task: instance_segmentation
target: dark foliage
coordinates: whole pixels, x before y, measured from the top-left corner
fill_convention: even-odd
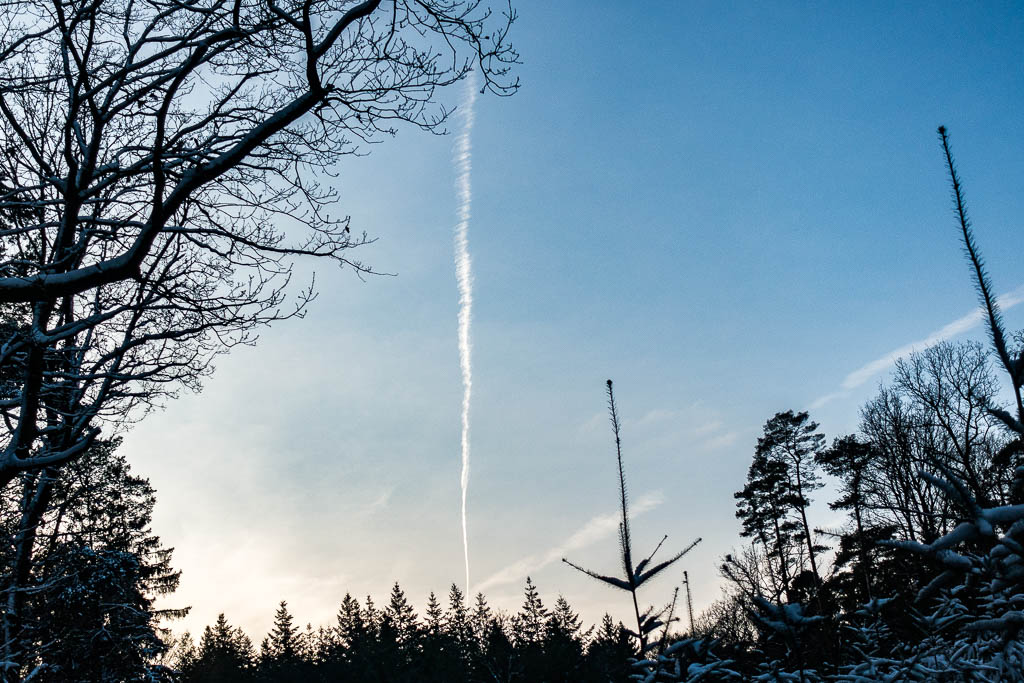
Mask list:
[[[627,631],[606,615],[596,635],[593,628],[583,630],[579,617],[563,597],[559,597],[550,611],[545,608],[534,583],[527,581],[522,609],[513,615],[492,612],[480,594],[474,612],[467,610],[461,590],[452,585],[448,610],[443,610],[435,595],[428,597],[424,618],[419,618],[398,584],[394,585],[388,606],[380,613],[368,598],[365,608],[349,595],[343,599],[335,626],[326,629],[298,631],[284,601],[279,605],[272,628],[257,656],[248,637],[220,616],[215,625],[206,628],[197,649],[188,638],[176,654],[176,663],[182,683],[262,681],[349,681],[353,682],[420,681],[486,683],[495,681],[533,683],[549,682],[626,683],[632,671],[627,660],[636,653]]]

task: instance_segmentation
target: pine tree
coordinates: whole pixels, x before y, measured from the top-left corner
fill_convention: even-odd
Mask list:
[[[544,646],[547,674],[545,678],[547,681],[569,683],[577,680],[582,669],[585,647],[585,639],[589,636],[590,630],[583,634],[580,617],[572,609],[564,597],[559,595],[545,623]]]
[[[493,617],[491,610],[482,592],[476,593],[474,608],[470,620],[472,631],[481,648],[485,645],[490,632],[490,628]]]
[[[232,627],[222,612],[211,629],[208,625],[204,631],[194,660],[180,665],[183,680],[189,683],[233,683],[250,680],[255,663],[255,653],[251,642],[241,629]]]
[[[778,413],[765,423],[763,436],[759,438],[756,453],[769,461],[782,463],[788,489],[784,501],[796,514],[800,530],[796,538],[806,544],[810,566],[815,581],[820,583],[820,574],[817,567],[816,555],[820,549],[814,542],[812,531],[807,518],[806,510],[811,502],[810,494],[823,486],[817,474],[815,455],[822,450],[825,438],[818,430],[818,424],[810,420],[807,412],[786,411]]]
[[[639,654],[634,645],[634,640],[622,624],[614,622],[607,612],[603,617],[595,635],[587,645],[586,652],[586,670],[585,679],[605,683],[611,681],[615,683],[624,683],[631,679],[632,668],[629,662]]]
[[[852,534],[842,536],[834,565],[838,568],[851,563],[854,582],[840,593],[850,597],[855,604],[862,604],[872,598],[872,552],[875,545],[868,536],[865,517],[865,475],[870,462],[876,454],[870,444],[861,441],[852,435],[841,439],[836,439],[831,448],[820,451],[815,457],[817,461],[826,472],[841,482],[841,497],[829,504],[830,509],[847,511],[854,517]]]
[[[402,650],[411,656],[417,646],[420,632],[417,616],[396,580],[392,589],[388,606],[385,610],[385,616],[390,622],[395,631],[397,643]]]
[[[466,651],[473,639],[472,627],[469,614],[462,591],[453,583],[450,589],[448,598],[449,606],[444,616],[444,629],[455,641],[461,650]]]
[[[614,588],[628,592],[632,600],[637,629],[633,634],[637,640],[643,655],[651,644],[649,636],[663,624],[664,611],[651,608],[641,610],[638,593],[641,586],[676,562],[700,542],[700,537],[686,548],[668,559],[652,565],[654,557],[668,536],[665,536],[648,557],[635,563],[628,504],[628,496],[623,459],[620,423],[613,390],[613,382],[609,378],[606,382],[609,414],[614,437],[619,486],[619,501],[621,516],[619,527],[619,548],[623,577],[607,576],[574,564],[563,557],[563,562],[577,570]]]
[[[300,660],[301,644],[301,638],[293,624],[293,618],[287,608],[287,602],[282,599],[275,614],[272,628],[267,640],[267,654],[271,662],[277,665],[290,665]]]
[[[742,490],[734,494],[737,504],[736,517],[742,522],[741,537],[753,538],[763,546],[768,564],[766,572],[774,584],[772,599],[778,602],[784,598],[787,603],[793,600],[792,590],[793,576],[795,565],[794,548],[796,541],[797,523],[787,515],[792,499],[784,464],[756,453],[748,471],[747,482]],[[723,569],[728,572],[730,568],[726,565]]]
[[[543,604],[536,587],[532,582],[531,578],[527,577],[525,587],[524,602],[514,621],[514,631],[515,643],[517,647],[539,644],[543,641],[545,624],[547,617],[547,611]]]
[[[435,593],[431,591],[428,597],[427,608],[425,612],[425,632],[430,635],[435,637],[441,634],[442,627],[443,611]]]
[[[171,549],[165,549],[150,527],[156,494],[147,480],[133,475],[123,455],[118,452],[119,440],[98,442],[59,473],[49,470],[22,474],[20,486],[10,486],[0,494],[0,527],[9,539],[22,539],[16,543],[22,554],[0,553],[0,573],[6,581],[29,582],[33,590],[15,593],[18,620],[8,620],[10,640],[17,642],[23,664],[33,669],[42,662],[33,680],[105,680],[169,675],[157,662],[167,648],[161,638],[160,619],[185,615],[187,609],[156,610],[155,598],[175,590],[180,575],[170,567]],[[15,526],[32,519],[30,539]]]

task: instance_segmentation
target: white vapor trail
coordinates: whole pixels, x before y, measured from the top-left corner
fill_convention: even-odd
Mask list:
[[[472,385],[471,344],[472,282],[471,263],[468,247],[468,231],[471,213],[471,139],[477,83],[476,72],[472,70],[466,80],[463,101],[460,110],[462,114],[462,128],[455,145],[456,190],[458,202],[458,219],[455,229],[455,269],[459,295],[458,326],[458,345],[463,387],[463,395],[461,417],[461,514],[467,594],[470,580],[467,522],[467,494],[469,479],[470,451],[470,404]]]

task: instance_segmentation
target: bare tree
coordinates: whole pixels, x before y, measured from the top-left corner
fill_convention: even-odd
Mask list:
[[[12,544],[14,570],[3,578],[3,659],[11,671],[20,668],[15,645],[19,611],[38,524],[50,500],[62,465],[86,452],[103,427],[125,424],[184,387],[197,388],[216,355],[237,344],[251,343],[259,326],[303,312],[314,292],[289,288],[294,257],[318,257],[363,273],[371,269],[349,255],[368,238],[351,230],[348,217],[338,218],[330,177],[337,162],[405,126],[442,133],[450,110],[437,100],[437,91],[477,69],[484,89],[503,96],[518,87],[509,67],[518,60],[507,35],[515,14],[508,5],[496,13],[477,0],[0,0],[0,351],[0,490],[30,474]]]
[[[291,256],[317,256],[366,271],[348,252],[367,240],[351,233],[348,219],[332,218],[327,212],[336,195],[322,180],[335,161],[405,124],[441,132],[449,111],[435,100],[436,91],[478,67],[485,89],[504,95],[517,88],[507,69],[517,58],[506,38],[513,11],[495,16],[477,0],[268,0],[91,0],[6,0],[0,20],[0,186],[0,303],[7,304],[0,364],[9,387],[0,406],[7,429],[0,444],[0,484],[7,484],[17,471],[60,463],[82,451],[96,435],[97,418],[121,419],[203,376],[213,355],[234,344],[248,342],[254,327],[301,311],[313,294],[307,289],[283,309]]]
[[[999,391],[988,352],[975,342],[944,342],[898,361],[892,385],[884,389],[862,409],[861,430],[875,452],[859,474],[864,523],[875,528],[890,526],[902,537],[929,543],[949,532],[956,523],[957,512],[948,497],[917,472],[923,470],[939,476],[954,476],[966,483],[975,499],[985,504],[1008,503],[1012,487],[1012,472],[999,456],[1010,442],[998,418],[987,409]]]

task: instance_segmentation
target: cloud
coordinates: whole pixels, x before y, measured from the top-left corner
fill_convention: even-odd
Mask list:
[[[891,367],[898,360],[907,356],[916,351],[920,351],[975,328],[981,323],[984,317],[984,311],[980,307],[951,322],[922,339],[904,345],[872,361],[849,373],[841,382],[840,390],[819,397],[808,406],[812,410],[817,409],[834,400],[848,395],[850,391],[859,387],[875,376]],[[1013,291],[1005,293],[997,298],[998,304],[1003,311],[1011,309],[1024,301],[1024,287],[1020,287]]]
[[[492,587],[522,582],[527,576],[559,560],[569,552],[583,548],[616,532],[621,518],[619,511],[594,517],[560,544],[541,554],[531,555],[509,565],[488,577],[474,587],[473,592],[485,592]],[[641,515],[664,503],[664,496],[660,491],[640,497],[631,507],[631,518]]]
[[[358,513],[364,517],[368,517],[387,507],[395,490],[394,485],[381,492],[378,496],[361,507]]]

